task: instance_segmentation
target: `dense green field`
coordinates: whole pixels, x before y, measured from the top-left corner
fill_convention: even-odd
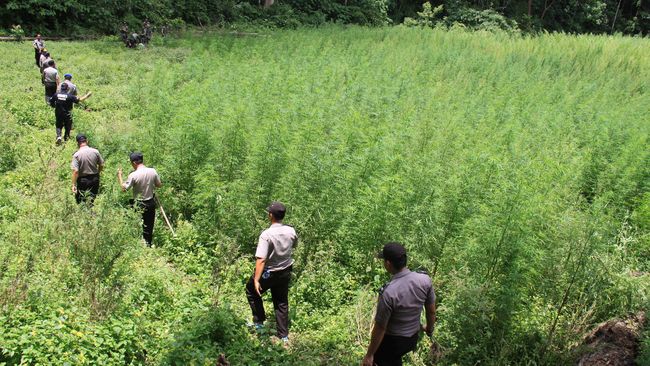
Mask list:
[[[47,43],[62,72],[71,72],[81,92],[94,91],[85,108],[75,109],[75,132],[85,132],[107,160],[101,195],[92,214],[76,204],[70,191],[70,159],[76,145],[54,146],[54,113],[45,103],[30,43],[0,43],[0,173],[0,364],[135,364],[212,365],[221,352],[235,365],[358,365],[367,345],[376,291],[389,278],[373,254],[388,240],[404,241],[410,251],[410,267],[429,270],[437,290],[439,310],[435,338],[444,351],[441,365],[570,364],[583,334],[600,321],[648,308],[650,294],[650,43],[647,39],[554,35],[525,38],[498,34],[399,28],[333,28],[277,32],[255,38],[217,34],[158,40],[147,50],[124,50],[116,40]],[[289,208],[286,222],[296,227],[301,238],[290,295],[292,348],[284,350],[245,328],[250,317],[243,286],[252,269],[257,235],[267,225],[263,209],[270,200],[282,200]],[[127,153],[142,149],[146,164],[157,168],[165,185],[159,194],[177,229],[175,239],[158,219],[153,250],[141,246],[138,216],[130,210],[114,175],[118,167],[128,168]],[[430,365],[426,338],[406,364]],[[649,339],[638,362],[650,362]]]

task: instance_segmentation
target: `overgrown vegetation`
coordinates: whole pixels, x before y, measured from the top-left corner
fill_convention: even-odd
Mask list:
[[[367,342],[376,290],[388,277],[373,255],[385,240],[402,240],[411,252],[411,267],[428,269],[438,292],[439,318],[435,336],[445,354],[440,364],[571,364],[571,349],[594,324],[648,307],[650,290],[650,154],[647,115],[650,60],[647,40],[618,37],[547,35],[534,38],[498,33],[412,28],[329,28],[274,32],[265,37],[190,36],[155,40],[149,50],[124,50],[116,40],[47,43],[63,73],[71,72],[81,91],[95,92],[86,109],[75,109],[75,131],[84,132],[108,161],[95,209],[76,206],[69,190],[69,162],[74,145],[54,146],[53,112],[42,103],[42,90],[29,43],[2,43],[0,65],[7,72],[0,93],[0,170],[0,364],[213,364],[221,352],[235,365],[351,365],[359,362]],[[251,272],[257,235],[266,225],[263,207],[275,198],[289,206],[288,221],[300,234],[294,281],[290,292],[292,348],[283,350],[244,326],[250,316],[242,286]],[[116,184],[115,169],[127,166],[127,152],[142,149],[147,164],[156,167],[165,184],[159,195],[178,232],[174,238],[158,219],[153,250],[141,246],[139,221]],[[428,340],[423,340],[407,365],[429,365]],[[646,339],[640,360],[648,356]]]

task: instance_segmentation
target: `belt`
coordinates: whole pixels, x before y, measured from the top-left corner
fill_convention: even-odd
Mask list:
[[[99,174],[91,174],[87,175],[81,176],[78,178],[92,178],[99,177]]]
[[[279,273],[287,271],[292,271],[292,269],[293,265],[290,265],[290,266],[283,269],[274,271],[269,271],[272,273]]]

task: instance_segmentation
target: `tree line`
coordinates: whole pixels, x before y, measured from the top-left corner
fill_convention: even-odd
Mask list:
[[[115,0],[68,0],[63,2],[8,0],[0,9],[0,29],[10,29],[12,25],[19,24],[29,33],[39,32],[60,35],[83,34],[117,34],[119,27],[124,22],[132,26],[139,26],[146,18],[159,28],[170,29],[191,25],[201,26],[240,23],[253,23],[275,27],[292,28],[300,26],[315,26],[330,22],[346,24],[374,25],[399,24],[409,19],[427,19],[425,23],[433,25],[460,25],[472,28],[496,28],[526,32],[559,31],[574,33],[620,33],[632,35],[647,35],[650,28],[650,0],[396,0],[227,0],[220,1],[204,0],[159,0],[130,0],[126,2]]]
[[[252,0],[239,2],[232,0],[219,1],[195,0],[171,1],[132,0],[125,3],[114,0],[72,0],[60,2],[9,0],[0,10],[0,20],[2,27],[7,29],[14,24],[20,24],[29,32],[44,32],[60,34],[89,33],[115,34],[122,22],[135,26],[146,18],[161,27],[180,27],[186,24],[202,26],[241,22],[257,22],[278,27],[295,27],[303,25],[318,25],[328,22],[349,24],[376,25],[401,23],[407,18],[418,18],[426,5],[438,9],[433,20],[435,24],[460,24],[473,28],[493,28],[512,29],[530,32],[545,31],[561,31],[573,33],[617,33],[646,35],[650,26],[650,2],[646,0],[435,0],[428,1],[416,0],[326,0],[322,1],[302,0]]]

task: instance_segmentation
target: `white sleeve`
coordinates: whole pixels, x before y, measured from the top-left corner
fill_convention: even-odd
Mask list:
[[[133,173],[132,173],[128,175],[127,179],[123,184],[124,189],[128,189],[127,190],[133,185]]]

